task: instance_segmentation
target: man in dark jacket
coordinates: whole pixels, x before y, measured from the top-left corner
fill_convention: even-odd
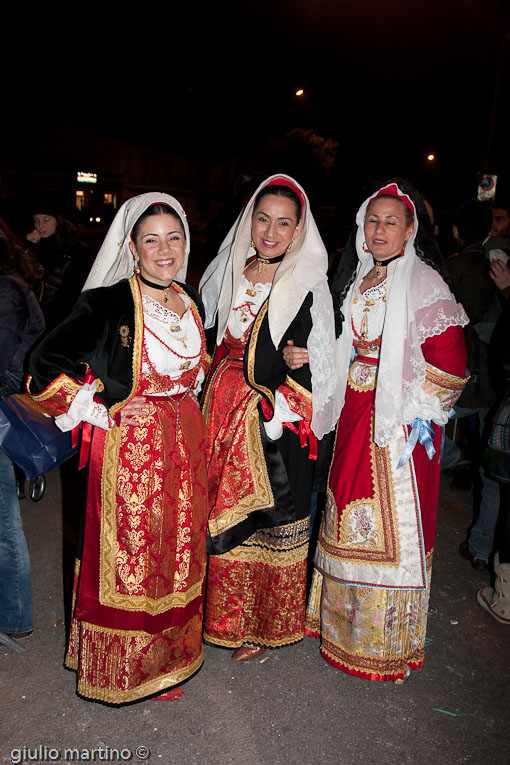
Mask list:
[[[472,529],[468,540],[461,543],[459,550],[462,555],[471,561],[474,568],[486,570],[492,549],[499,506],[499,485],[487,476],[481,465],[480,440],[476,437],[484,432],[488,412],[495,402],[495,394],[490,383],[487,361],[488,346],[501,309],[500,299],[493,281],[488,274],[490,264],[485,252],[484,243],[491,225],[491,210],[480,202],[468,202],[459,209],[454,218],[453,234],[459,246],[459,251],[446,260],[456,298],[464,307],[471,322],[464,330],[468,356],[468,367],[471,377],[455,408],[458,417],[478,415],[478,431],[473,431],[473,467],[479,469],[482,483],[480,511],[477,521]]]
[[[23,530],[13,462],[0,447],[0,632],[15,638],[24,637],[31,633],[33,628],[29,554]],[[36,298],[25,281],[12,271],[13,261],[9,236],[5,234],[0,224],[0,396],[20,392],[24,375],[25,356],[38,337],[44,332],[45,325],[42,311]]]

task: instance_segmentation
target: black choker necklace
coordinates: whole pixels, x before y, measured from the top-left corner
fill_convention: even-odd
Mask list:
[[[384,261],[377,261],[373,256],[373,260],[376,270],[376,277],[382,277],[383,273],[382,269],[387,267],[388,264],[392,262],[398,258],[402,256],[402,253],[398,253],[398,254]]]
[[[160,285],[152,282],[143,277],[141,274],[138,274],[138,277],[142,283],[154,289],[164,291],[163,302],[166,303],[168,302],[168,291],[172,285],[172,281],[166,286]]]
[[[263,274],[268,266],[274,263],[278,263],[282,261],[286,254],[286,250],[283,254],[274,258],[264,258],[256,252],[256,257],[258,266],[258,270],[259,274]]]

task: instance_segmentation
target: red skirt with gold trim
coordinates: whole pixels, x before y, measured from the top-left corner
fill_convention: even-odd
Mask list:
[[[214,644],[235,648],[247,642],[276,647],[294,642],[304,637],[309,521],[307,517],[288,524],[258,530],[242,543],[222,555],[210,555],[209,561],[204,622],[204,638]],[[215,372],[205,401],[208,423],[208,445],[207,450],[210,509],[209,527],[212,535],[219,534],[244,521],[250,513],[272,506],[274,500],[259,433],[260,426],[257,405],[261,397],[245,381],[243,366],[244,343],[229,336],[225,344],[230,355],[221,361]]]
[[[418,669],[423,663],[440,471],[438,457],[441,439],[440,430],[436,429],[436,455],[430,462],[422,445],[417,444],[408,467],[395,471],[390,468],[389,446],[382,450],[373,443],[372,432],[374,391],[357,392],[348,386],[340,421],[329,483],[334,505],[329,498],[318,544],[323,561],[336,554],[339,561],[345,556],[359,557],[372,566],[372,574],[379,569],[384,582],[389,566],[406,568],[406,556],[412,553],[418,573],[421,555],[424,586],[415,585],[408,589],[396,579],[394,587],[366,585],[339,580],[316,568],[307,609],[306,634],[321,638],[321,654],[326,661],[347,673],[373,680],[393,680],[405,678],[408,668]],[[404,543],[398,527],[399,517],[396,502],[405,496],[416,507],[417,523],[411,538],[415,540],[412,552]],[[364,542],[368,551],[363,555],[361,543],[355,552],[342,547],[349,535],[370,533],[370,522],[377,527],[383,542],[370,548],[367,537]],[[351,512],[352,526],[346,531],[343,514]],[[380,516],[375,522],[369,512],[380,509]],[[408,485],[403,488],[399,484],[405,475]],[[331,512],[336,514],[333,528]]]
[[[205,459],[206,432],[204,420],[194,396],[187,394],[181,398],[148,398],[148,414],[137,418],[138,425],[121,425],[108,432],[95,428],[92,444],[83,553],[76,585],[76,598],[66,665],[78,671],[78,692],[87,697],[116,704],[128,702],[159,692],[189,677],[202,663],[202,618],[207,508]],[[142,378],[137,394],[150,391],[150,382]]]
[[[309,518],[286,525],[257,531],[241,545],[222,555],[210,556],[209,561],[206,607],[204,622],[204,636],[207,641],[217,645],[234,648],[248,642],[273,647],[289,644],[302,639],[304,634],[309,525]]]

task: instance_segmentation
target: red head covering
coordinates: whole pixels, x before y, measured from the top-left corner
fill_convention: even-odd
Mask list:
[[[305,200],[303,195],[299,188],[287,179],[282,177],[278,177],[271,180],[264,188],[264,190],[269,187],[274,185],[281,186],[285,186],[289,188],[294,191],[298,197],[300,201],[301,205],[301,210],[300,219],[302,218],[304,210],[305,204]]]
[[[380,189],[375,195],[375,197],[385,195],[389,195],[394,196],[404,202],[410,210],[414,218],[415,211],[412,203],[408,196],[401,194],[396,184],[389,184],[389,185]]]

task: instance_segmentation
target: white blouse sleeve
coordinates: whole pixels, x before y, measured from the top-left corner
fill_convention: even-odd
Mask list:
[[[72,402],[67,412],[56,417],[55,421],[60,430],[66,432],[72,430],[82,422],[87,422],[91,424],[102,428],[109,431],[113,426],[114,422],[110,416],[105,405],[101,403],[94,402],[93,398],[96,392],[97,383],[94,379],[93,383],[85,383],[78,392]]]
[[[441,370],[427,363],[425,380],[420,389],[419,394],[412,403],[414,411],[409,419],[409,424],[416,417],[425,420],[431,420],[441,427],[448,422],[450,412],[461,394],[469,378],[469,373],[465,378],[457,377]]]
[[[283,394],[278,389],[275,393],[275,405],[273,418],[267,422],[263,422],[264,427],[267,435],[270,440],[275,441],[279,439],[283,433],[283,422],[296,422],[303,419],[300,415],[291,410]]]

